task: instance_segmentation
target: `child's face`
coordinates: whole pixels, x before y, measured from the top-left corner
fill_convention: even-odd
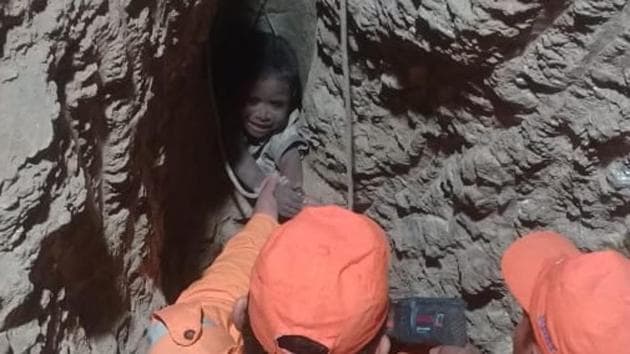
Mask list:
[[[245,131],[249,136],[257,139],[266,137],[274,133],[285,125],[289,115],[290,97],[291,99],[290,86],[286,81],[280,80],[272,76],[268,76],[255,81],[250,90],[246,95],[244,104],[241,115]]]

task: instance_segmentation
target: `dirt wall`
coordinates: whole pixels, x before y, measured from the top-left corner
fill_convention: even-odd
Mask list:
[[[0,341],[0,353],[126,353],[143,351],[143,335],[151,310],[165,304],[164,292],[174,292],[183,285],[163,278],[182,266],[176,260],[177,248],[169,247],[206,222],[183,210],[210,209],[209,194],[221,196],[212,189],[211,163],[214,152],[208,118],[208,102],[203,63],[203,46],[213,14],[214,1],[156,1],[128,0],[42,1],[10,0],[0,2],[0,187]]]
[[[612,247],[629,250],[630,205],[627,163],[630,150],[630,49],[630,7],[626,1],[496,1],[474,0],[432,1],[398,0],[349,0],[349,28],[354,122],[356,207],[377,219],[388,231],[393,245],[392,294],[461,295],[467,302],[472,340],[492,353],[509,353],[511,347],[509,335],[517,312],[500,279],[498,264],[502,252],[513,239],[534,229],[552,229],[566,234],[584,248],[597,249]],[[343,102],[341,98],[341,53],[339,49],[338,1],[324,0],[318,2],[318,56],[311,72],[311,84],[307,93],[307,117],[313,148],[310,159],[313,194],[343,204],[346,189]]]
[[[629,250],[630,176],[630,100],[630,8],[625,1],[576,0],[572,1],[406,0],[350,0],[349,4],[351,69],[354,117],[356,206],[386,227],[393,247],[392,295],[457,295],[467,300],[471,339],[490,353],[509,353],[509,334],[518,311],[500,280],[497,261],[509,242],[532,229],[550,228],[567,234],[585,249],[615,248]],[[0,270],[0,353],[82,353],[143,352],[143,334],[150,312],[170,300],[195,277],[200,264],[208,261],[208,248],[215,248],[227,235],[220,233],[231,191],[222,171],[208,97],[205,42],[218,7],[210,0],[45,1],[10,0],[0,2]],[[341,95],[338,0],[318,0],[314,10],[291,1],[269,1],[268,16],[297,48],[304,65],[316,47],[305,95],[305,118],[312,151],[305,161],[307,192],[325,202],[344,203],[346,184],[345,120]],[[302,30],[317,21],[315,38]]]

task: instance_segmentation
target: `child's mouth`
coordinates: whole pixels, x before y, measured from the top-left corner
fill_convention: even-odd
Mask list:
[[[249,130],[257,135],[263,135],[267,133],[271,127],[270,124],[266,124],[255,120],[256,119],[249,119],[247,123]]]

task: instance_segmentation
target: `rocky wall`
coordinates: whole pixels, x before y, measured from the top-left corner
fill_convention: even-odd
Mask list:
[[[73,1],[7,0],[0,2],[0,214],[0,353],[122,353],[143,352],[144,344],[142,337],[151,311],[165,303],[164,293],[170,297],[186,284],[178,272],[186,266],[181,257],[189,236],[207,227],[206,217],[225,190],[213,161],[219,161],[210,124],[203,47],[214,10],[213,0],[77,0]]]
[[[568,234],[584,249],[616,248],[629,252],[630,174],[629,106],[630,82],[630,6],[623,0],[507,1],[473,0],[349,0],[351,69],[354,115],[356,207],[379,221],[387,230],[393,247],[392,294],[457,295],[467,300],[471,339],[490,353],[510,353],[510,331],[518,311],[499,278],[498,263],[502,251],[513,239],[533,229],[548,228]],[[144,351],[143,332],[151,311],[174,298],[219,247],[229,193],[219,157],[207,90],[205,39],[217,10],[213,0],[78,0],[72,1],[0,0],[0,270],[0,353],[127,353]],[[305,95],[305,119],[312,149],[305,163],[307,192],[324,202],[344,203],[346,159],[339,42],[338,0],[317,0],[316,52]],[[310,60],[313,41],[306,29],[315,19],[307,2],[270,1],[267,10],[278,31],[294,43],[304,65]]]
[[[349,0],[349,35],[354,123],[356,207],[377,219],[387,229],[393,247],[392,292],[395,296],[409,294],[462,296],[467,303],[471,340],[490,353],[511,353],[510,333],[518,311],[502,284],[498,268],[501,252],[516,238],[534,229],[550,229],[565,233],[585,249],[618,248],[628,253],[630,242],[630,46],[630,7],[625,0],[509,1],[469,0]],[[306,108],[312,148],[308,173],[310,193],[343,204],[347,155],[344,143],[345,127],[341,83],[338,0],[319,0],[318,7],[317,57],[312,68]]]

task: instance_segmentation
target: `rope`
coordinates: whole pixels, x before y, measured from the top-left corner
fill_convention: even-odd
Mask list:
[[[267,4],[268,0],[263,0],[260,5],[253,23],[252,24],[251,29],[254,30],[259,21],[261,16],[264,14],[266,18],[266,20],[270,23],[265,9]],[[275,31],[273,30],[273,26],[271,26],[272,30],[275,35]]]
[[[223,131],[217,107],[216,102],[211,103],[211,113],[214,118],[217,129],[217,136],[220,153],[224,163],[224,168],[230,180],[238,192],[245,197],[251,199],[257,199],[259,195],[259,191],[249,192],[241,183],[234,172],[229,162],[225,148],[223,137]],[[212,63],[210,63],[211,53],[208,45],[208,78],[210,95],[214,100],[216,97],[214,89],[214,82],[212,72]]]
[[[354,204],[354,185],[353,174],[354,170],[353,133],[352,105],[351,101],[350,90],[349,58],[347,44],[347,0],[341,0],[341,43],[343,59],[343,78],[344,76],[343,91],[345,104],[347,132],[346,133],[348,194],[347,205],[348,209],[353,210]],[[225,148],[223,137],[223,130],[216,103],[210,105],[217,129],[218,141],[220,154],[224,162],[224,168],[230,180],[238,192],[243,196],[250,199],[257,199],[260,193],[259,190],[252,192],[248,191],[242,184],[234,172],[229,162]],[[261,16],[264,16],[273,34],[275,34],[275,30],[265,10],[268,0],[263,0],[259,8],[255,20],[253,23],[254,28],[259,21]],[[208,63],[208,77],[210,97],[216,98],[213,82],[212,67],[212,63]],[[314,200],[306,204],[319,204],[315,198],[311,198]],[[210,62],[211,54],[210,47],[208,47],[208,59]]]
[[[341,42],[343,73],[343,88],[344,102],[346,117],[346,147],[347,157],[346,161],[347,179],[348,192],[347,201],[347,208],[353,211],[354,203],[354,182],[353,177],[354,167],[353,130],[352,103],[351,100],[351,89],[349,65],[348,43],[347,8],[347,0],[341,0],[340,12],[341,22],[340,34]]]
[[[217,129],[217,135],[219,148],[221,156],[224,162],[224,168],[230,180],[238,192],[245,197],[251,199],[257,199],[259,195],[259,191],[250,192],[242,185],[229,162],[225,148],[223,137],[223,131],[221,121],[215,101],[211,106],[212,111],[211,114],[213,115]],[[209,62],[212,55],[210,48],[208,46],[208,78],[210,95],[213,99],[217,97],[214,90],[214,81],[212,73],[212,63]],[[264,15],[272,30],[275,31],[268,18],[265,9],[268,0],[263,0],[260,5],[254,21],[252,25],[252,30],[256,27],[262,15]]]
[[[273,23],[270,18],[267,12],[265,10],[264,12],[264,16],[267,23],[273,35],[276,36],[278,35],[273,24]]]

